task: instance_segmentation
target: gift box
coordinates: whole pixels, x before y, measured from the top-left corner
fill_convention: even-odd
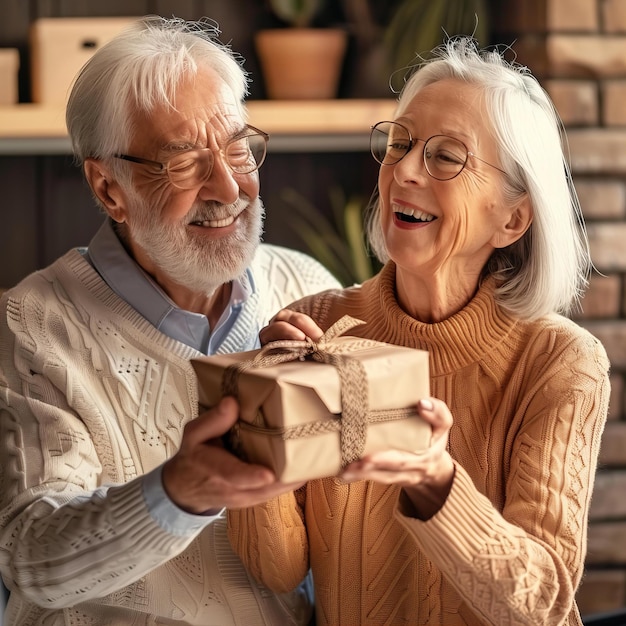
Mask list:
[[[243,459],[270,467],[282,482],[296,482],[337,475],[348,463],[372,452],[388,449],[419,451],[430,445],[431,427],[416,414],[416,403],[429,394],[428,352],[359,338],[340,335],[360,321],[342,317],[318,342],[281,341],[269,343],[260,350],[195,358],[192,362],[198,381],[199,402],[205,409],[215,405],[223,395],[234,395],[240,403],[240,418],[230,434],[230,447]]]

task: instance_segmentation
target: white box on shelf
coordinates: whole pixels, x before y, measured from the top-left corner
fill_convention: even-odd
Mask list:
[[[97,18],[42,18],[35,21],[30,30],[31,69],[32,102],[43,104],[65,104],[71,85],[79,70],[98,49],[138,18],[130,17],[101,17]]]
[[[13,48],[0,48],[0,105],[12,105],[18,103],[18,81],[19,59],[19,53],[17,49]]]

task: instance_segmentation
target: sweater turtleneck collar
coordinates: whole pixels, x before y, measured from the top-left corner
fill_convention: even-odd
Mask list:
[[[443,321],[434,323],[424,323],[408,315],[400,306],[397,299],[395,277],[396,265],[389,261],[376,277],[364,285],[362,305],[369,310],[367,317],[371,320],[379,320],[376,338],[382,341],[427,350],[443,372],[451,371],[483,359],[487,353],[502,349],[517,325],[518,320],[497,304],[494,297],[495,282],[492,278],[484,280],[473,299],[461,310]]]

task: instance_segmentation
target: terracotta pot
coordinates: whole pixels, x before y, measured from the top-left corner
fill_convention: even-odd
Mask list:
[[[255,37],[255,43],[264,79],[267,96],[272,99],[331,99],[336,97],[347,43],[347,33],[340,29],[321,29],[288,28],[259,31]]]

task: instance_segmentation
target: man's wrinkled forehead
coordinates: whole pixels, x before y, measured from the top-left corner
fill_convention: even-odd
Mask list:
[[[191,135],[224,137],[230,137],[244,126],[245,122],[239,110],[225,105],[214,108],[197,107],[179,111],[174,115],[169,116],[159,125],[156,137],[160,141],[164,143]]]
[[[183,106],[182,108],[162,107],[156,109],[150,113],[138,114],[137,119],[135,140],[160,148],[178,144],[203,147],[213,139],[219,144],[236,134],[246,124],[242,112],[242,108],[235,103],[221,103],[213,105]]]

